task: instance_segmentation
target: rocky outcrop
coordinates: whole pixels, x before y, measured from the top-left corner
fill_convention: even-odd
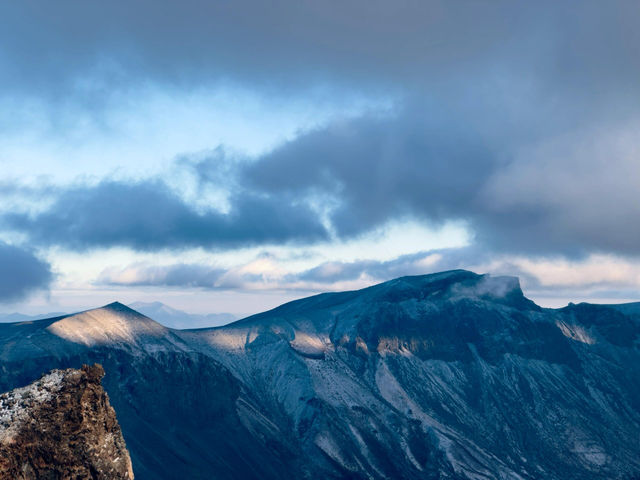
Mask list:
[[[81,369],[54,370],[28,386],[0,395],[0,480],[57,479],[133,479],[132,464],[115,413],[100,382],[105,370],[97,364],[93,366],[84,365]]]

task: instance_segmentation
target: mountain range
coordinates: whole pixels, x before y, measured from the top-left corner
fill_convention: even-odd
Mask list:
[[[201,328],[225,325],[238,318],[234,314],[226,313],[195,314],[176,309],[163,303],[157,301],[155,302],[134,302],[128,305],[133,309],[147,316],[168,327],[177,329],[194,328]],[[17,322],[21,322],[44,319],[67,315],[65,312],[51,312],[53,313],[34,315],[27,315],[19,313],[10,313],[0,314],[0,323]]]
[[[324,294],[302,299],[221,327],[184,330],[171,329],[119,302],[84,312],[42,320],[0,324],[0,392],[25,385],[51,369],[101,363],[106,373],[103,384],[115,408],[131,457],[136,478],[250,479],[313,478],[358,479],[640,479],[640,309],[636,303],[623,306],[580,304],[558,309],[543,309],[524,296],[517,278],[492,276],[457,270],[430,275],[403,277],[358,291]]]

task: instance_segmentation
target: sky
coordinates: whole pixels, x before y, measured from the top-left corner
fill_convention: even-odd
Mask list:
[[[112,302],[159,301],[189,312],[252,314],[313,293],[359,288],[400,276],[463,268],[483,273],[518,275],[526,295],[545,307],[581,301],[608,303],[640,300],[640,4],[636,1],[336,1],[314,2],[272,1],[95,2],[26,0],[0,3],[0,312],[38,313],[81,310]]]

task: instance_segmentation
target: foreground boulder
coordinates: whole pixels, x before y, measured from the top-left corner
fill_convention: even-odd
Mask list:
[[[93,366],[84,365],[81,369],[54,370],[28,386],[0,395],[0,479],[25,479],[133,479],[132,464],[115,413],[100,382],[105,370],[97,364]]]

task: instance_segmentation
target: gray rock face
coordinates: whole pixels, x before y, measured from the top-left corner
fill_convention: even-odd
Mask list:
[[[0,325],[0,387],[11,387],[52,367],[100,361],[107,372],[104,383],[118,414],[138,478],[310,478],[627,479],[640,477],[640,309],[580,304],[556,310],[542,309],[524,297],[516,278],[482,276],[463,270],[432,275],[405,277],[359,291],[318,295],[219,328],[185,331],[167,329],[119,303],[74,316],[19,324]]]
[[[85,365],[82,369],[55,370],[30,385],[0,395],[0,480],[63,479],[130,480],[134,478],[130,458],[112,407],[100,383],[104,370],[98,365],[91,367]]]

